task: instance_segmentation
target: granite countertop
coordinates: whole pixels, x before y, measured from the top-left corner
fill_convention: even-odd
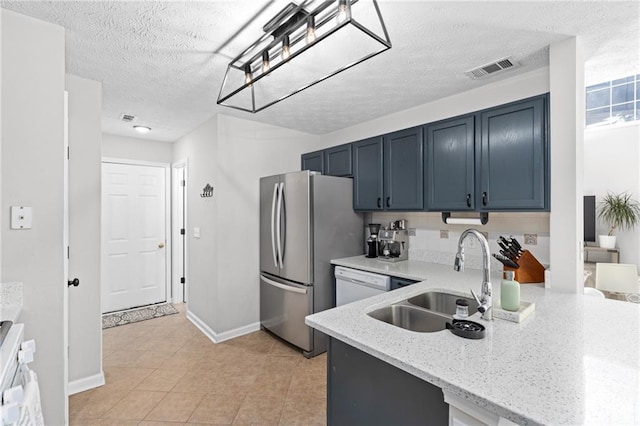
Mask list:
[[[366,313],[426,291],[439,290],[468,295],[471,288],[480,290],[481,271],[473,270],[457,273],[450,266],[411,261],[376,266],[382,262],[360,257],[332,261],[336,264],[413,279],[425,278],[424,282],[308,316],[306,322],[311,326],[479,406],[519,424],[638,424],[640,417],[640,305],[544,289],[541,285],[521,285],[522,301],[536,302],[536,311],[519,324],[502,320],[484,321],[477,313],[469,319],[483,323],[488,330],[484,340],[469,340],[458,337],[446,330],[433,333],[411,332],[371,318]],[[493,274],[494,300],[499,300],[499,276]]]
[[[8,282],[6,283],[0,283],[0,321],[7,321],[5,320],[16,322],[21,312],[23,303],[23,292],[22,283],[18,282]]]

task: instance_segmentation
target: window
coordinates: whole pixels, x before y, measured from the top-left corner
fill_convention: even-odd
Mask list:
[[[590,86],[586,88],[586,127],[588,128],[640,120],[640,74],[623,78]]]

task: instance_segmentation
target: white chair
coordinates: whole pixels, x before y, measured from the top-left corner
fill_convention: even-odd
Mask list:
[[[624,293],[628,295],[632,295],[640,293],[640,287],[636,265],[630,264],[602,263],[596,263],[595,287],[599,290],[610,292]],[[628,301],[634,301],[638,298],[626,296]]]
[[[601,298],[605,298],[605,294],[600,291],[592,287],[585,287],[584,290],[584,294],[587,296],[593,296]]]

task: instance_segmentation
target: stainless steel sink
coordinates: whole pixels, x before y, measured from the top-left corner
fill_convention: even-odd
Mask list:
[[[377,309],[367,314],[371,317],[408,330],[419,332],[434,332],[444,330],[447,322],[452,320],[450,316],[441,314],[405,304],[396,304]]]
[[[456,313],[456,299],[463,299],[469,304],[469,314],[471,315],[477,311],[478,307],[478,303],[472,298],[441,292],[427,292],[408,299],[407,302],[414,305],[436,312],[451,316]]]

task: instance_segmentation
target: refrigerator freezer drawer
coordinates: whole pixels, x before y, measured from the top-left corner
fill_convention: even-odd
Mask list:
[[[305,324],[304,318],[312,313],[313,301],[313,288],[285,282],[279,279],[260,274],[260,317],[261,325],[278,336],[306,351],[311,351],[313,348],[312,329]]]

